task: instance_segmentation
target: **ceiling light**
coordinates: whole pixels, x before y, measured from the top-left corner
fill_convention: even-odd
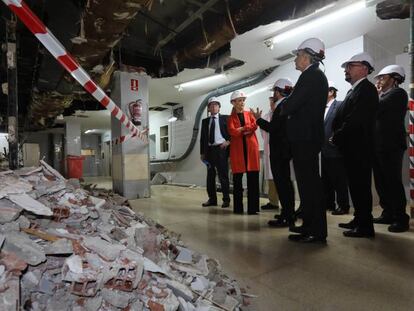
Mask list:
[[[174,87],[178,89],[180,92],[183,88],[190,87],[200,85],[211,82],[221,79],[225,78],[227,76],[224,74],[216,74],[218,75],[214,75],[203,78],[190,81],[179,84],[176,84]]]
[[[85,134],[88,134],[93,133],[97,130],[94,129],[90,129],[92,130],[87,130],[83,133]]]
[[[283,31],[279,34],[265,41],[265,45],[269,47],[271,46],[269,43],[270,39],[274,43],[279,43],[285,40],[313,29],[319,26],[321,26],[337,20],[357,11],[365,8],[365,1],[359,1],[350,5],[337,10],[333,12],[310,21],[299,26],[289,30]]]
[[[173,116],[171,116],[168,120],[168,122],[173,122],[177,121],[177,117]]]

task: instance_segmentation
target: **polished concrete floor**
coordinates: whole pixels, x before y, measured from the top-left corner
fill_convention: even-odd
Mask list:
[[[157,221],[171,230],[182,234],[182,240],[191,248],[218,259],[227,273],[238,280],[244,286],[249,286],[248,292],[259,295],[253,302],[252,310],[270,311],[281,310],[414,310],[414,230],[400,234],[389,233],[384,225],[376,225],[377,234],[375,239],[350,239],[342,236],[342,229],[338,228],[337,223],[348,221],[352,216],[328,216],[328,228],[329,234],[327,246],[317,245],[298,245],[287,240],[288,230],[268,228],[267,221],[273,217],[274,212],[264,212],[257,216],[237,215],[232,214],[231,210],[214,207],[202,209],[201,204],[206,198],[205,190],[199,188],[193,189],[163,185],[152,187],[152,198],[131,201],[132,207]],[[375,215],[380,212],[376,208]]]

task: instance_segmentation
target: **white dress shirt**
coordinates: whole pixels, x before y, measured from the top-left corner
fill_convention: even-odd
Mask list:
[[[220,114],[215,114],[217,115],[213,115],[210,117],[209,128],[210,131],[211,122],[212,123],[214,119],[215,125],[214,131],[215,129],[215,135],[214,133],[215,138],[213,146],[215,146],[220,145],[226,141],[222,135],[220,130],[219,115]],[[211,145],[210,143],[209,145]]]
[[[324,115],[324,119],[326,119],[326,117],[331,106],[335,99],[331,99],[333,100],[330,100],[326,106]]]

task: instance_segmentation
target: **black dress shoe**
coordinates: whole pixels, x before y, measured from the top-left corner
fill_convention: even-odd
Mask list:
[[[397,233],[405,232],[409,230],[409,225],[408,223],[404,223],[394,222],[388,227],[388,231],[390,232]]]
[[[349,209],[343,208],[338,208],[334,210],[334,212],[333,210],[331,214],[334,215],[345,215],[349,213]]]
[[[292,225],[289,227],[289,231],[300,234],[304,234],[305,232],[302,224],[302,226],[296,226]]]
[[[374,238],[375,236],[375,231],[372,229],[363,229],[359,227],[357,227],[353,229],[348,231],[343,232],[344,237],[361,238]]]
[[[203,207],[213,206],[217,206],[217,202],[214,202],[209,200],[203,203],[202,204]]]
[[[357,224],[356,226],[356,223],[354,219],[349,222],[347,223],[340,223],[337,225],[341,228],[348,229],[352,229],[356,228]]]
[[[326,238],[313,236],[311,235],[306,235],[301,234],[297,235],[289,235],[289,240],[300,243],[309,244],[326,244]]]
[[[389,217],[387,217],[382,215],[378,217],[373,219],[373,222],[376,224],[387,224],[391,225],[393,222],[391,218]]]
[[[230,206],[230,202],[223,202],[222,206],[220,207],[224,208],[228,208]]]
[[[289,227],[291,224],[292,223],[285,218],[280,217],[280,218],[274,220],[270,220],[268,221],[268,225],[271,227],[280,228]]]
[[[271,203],[267,203],[266,205],[261,206],[261,209],[264,210],[275,210],[279,209],[279,206],[277,205],[272,205]]]

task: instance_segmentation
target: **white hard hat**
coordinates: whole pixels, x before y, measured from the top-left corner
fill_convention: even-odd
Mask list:
[[[208,106],[212,103],[218,103],[216,104],[220,105],[220,102],[217,97],[210,97],[208,100]]]
[[[237,90],[238,91],[234,91],[231,95],[230,101],[231,99],[231,101],[236,99],[239,98],[245,98],[243,99],[247,98],[247,97],[244,92]]]
[[[362,63],[368,66],[369,70],[369,72],[370,74],[373,70],[374,72],[374,64],[373,59],[368,53],[364,52],[353,55],[348,61],[347,61],[342,64],[341,67],[344,68],[346,67],[348,63],[352,63],[357,62]]]
[[[292,51],[293,54],[297,55],[300,50],[304,50],[305,51],[309,54],[321,60],[325,59],[325,46],[323,42],[320,39],[316,38],[309,38],[301,43],[298,47],[297,49]]]
[[[379,76],[386,75],[390,75],[400,83],[404,82],[405,78],[405,71],[403,67],[399,65],[389,65],[385,67],[375,76],[375,78],[379,78]]]
[[[278,88],[283,89],[288,88],[292,88],[293,86],[293,84],[290,79],[286,78],[280,78],[274,83],[273,88],[273,89],[277,87]]]
[[[288,94],[292,91],[293,87],[293,84],[290,79],[286,78],[280,78],[274,83],[273,88],[273,89],[277,88],[281,90],[281,93]]]
[[[333,81],[329,80],[328,81],[328,88],[331,89],[335,89],[337,92],[338,90],[336,87],[335,83]]]

